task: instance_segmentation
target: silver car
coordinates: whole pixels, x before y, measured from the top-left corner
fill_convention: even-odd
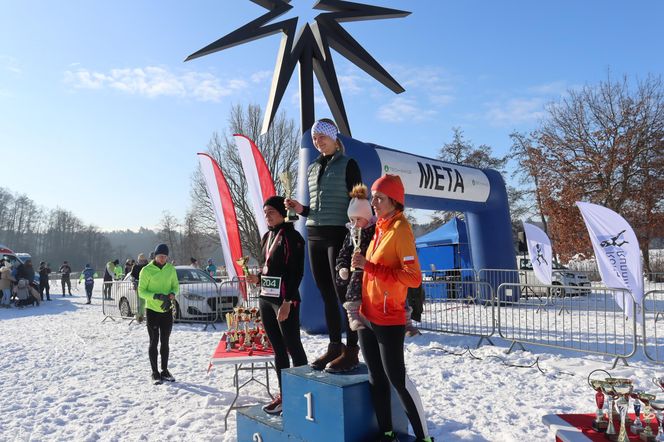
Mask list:
[[[188,266],[175,266],[180,290],[176,298],[177,319],[189,321],[213,321],[218,318],[222,318],[225,313],[230,311],[238,304],[240,293],[238,282],[227,281],[217,282],[206,271]],[[138,310],[137,306],[139,302],[134,284],[130,280],[131,276],[127,275],[122,283],[114,285],[111,298],[118,301],[117,308],[119,308],[121,316],[132,317]]]

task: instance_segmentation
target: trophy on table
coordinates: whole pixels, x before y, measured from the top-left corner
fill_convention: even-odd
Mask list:
[[[605,397],[603,387],[606,382],[606,379],[592,379],[593,374],[600,372],[605,374],[611,377],[610,373],[602,369],[598,369],[591,371],[587,378],[588,385],[595,391],[595,402],[597,407],[596,412],[596,418],[591,425],[593,429],[598,432],[606,432],[609,423],[604,418],[604,413]]]
[[[659,442],[664,441],[664,400],[655,400],[650,403],[651,407],[656,411],[658,422],[658,434],[655,440]]]
[[[652,378],[652,382],[657,386],[664,391],[664,376],[662,377],[656,377]]]
[[[616,435],[616,431],[613,423],[614,413],[614,405],[615,399],[617,395],[614,389],[613,380],[615,378],[606,378],[605,382],[601,384],[601,388],[603,392],[607,397],[607,415],[608,425],[606,430],[606,434],[610,436],[612,435]]]
[[[353,223],[350,230],[351,238],[354,247],[353,251],[353,255],[360,252],[361,250],[360,246],[361,242],[361,238],[362,228]],[[357,269],[355,267],[351,266],[350,271],[354,273]]]
[[[589,381],[590,385],[595,391],[595,400],[597,408],[596,411],[596,419],[593,421],[592,426],[593,429],[598,432],[603,432],[607,430],[608,422],[604,418],[604,413],[603,411],[605,399],[603,391],[601,386],[606,382],[602,380],[594,379]]]
[[[292,176],[290,172],[286,171],[279,174],[279,179],[282,185],[284,193],[284,197],[289,199],[292,198],[294,184]],[[287,215],[285,219],[286,222],[293,222],[299,219],[299,218],[294,209],[290,208],[287,211]]]
[[[627,433],[627,416],[629,405],[629,398],[633,390],[633,385],[631,379],[615,378],[613,389],[619,397],[616,403],[620,416],[620,429],[618,437],[618,442],[630,442]]]
[[[656,399],[655,395],[642,392],[639,392],[638,398],[645,405],[644,412],[644,429],[640,435],[641,440],[648,442],[654,440],[654,436],[650,425],[653,417],[654,417],[653,411],[650,403]]]
[[[644,430],[643,425],[640,418],[641,414],[641,406],[640,395],[645,392],[638,390],[634,390],[630,395],[633,400],[634,398],[634,405],[633,403],[635,417],[634,424],[630,427],[630,431],[635,434],[639,434]]]

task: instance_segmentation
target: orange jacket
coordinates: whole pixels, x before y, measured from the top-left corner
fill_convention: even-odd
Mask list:
[[[378,220],[374,237],[369,246],[366,257],[367,261],[364,268],[362,301],[361,312],[373,323],[380,325],[404,325],[406,321],[405,301],[408,287],[415,288],[421,284],[421,271],[416,251],[415,240],[410,225],[402,212],[398,212],[391,218]]]

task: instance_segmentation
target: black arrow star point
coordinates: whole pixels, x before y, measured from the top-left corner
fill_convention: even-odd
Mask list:
[[[274,34],[281,33],[282,37],[263,126],[264,134],[272,123],[296,65],[299,63],[301,112],[301,131],[305,131],[315,122],[313,73],[317,79],[341,133],[350,136],[350,129],[330,50],[333,49],[394,92],[401,93],[405,89],[339,24],[345,22],[407,17],[410,12],[341,0],[320,0],[314,5],[314,9],[327,11],[316,16],[313,24],[306,23],[297,35],[297,17],[270,24],[274,20],[291,9],[290,0],[249,0],[268,10],[268,12],[187,57],[187,61]]]

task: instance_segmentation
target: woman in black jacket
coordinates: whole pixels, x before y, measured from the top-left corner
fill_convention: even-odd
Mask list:
[[[306,365],[307,359],[300,337],[299,307],[300,302],[299,287],[304,271],[304,239],[294,228],[292,223],[285,223],[286,212],[283,197],[274,196],[267,199],[264,204],[264,214],[269,230],[262,238],[261,274],[247,276],[248,282],[255,283],[261,282],[261,294],[259,304],[260,314],[268,337],[275,353],[275,367],[281,391],[281,370],[290,367],[289,354],[292,359],[294,367]],[[270,414],[280,414],[282,409],[280,393],[271,403],[264,406],[263,410]]]

